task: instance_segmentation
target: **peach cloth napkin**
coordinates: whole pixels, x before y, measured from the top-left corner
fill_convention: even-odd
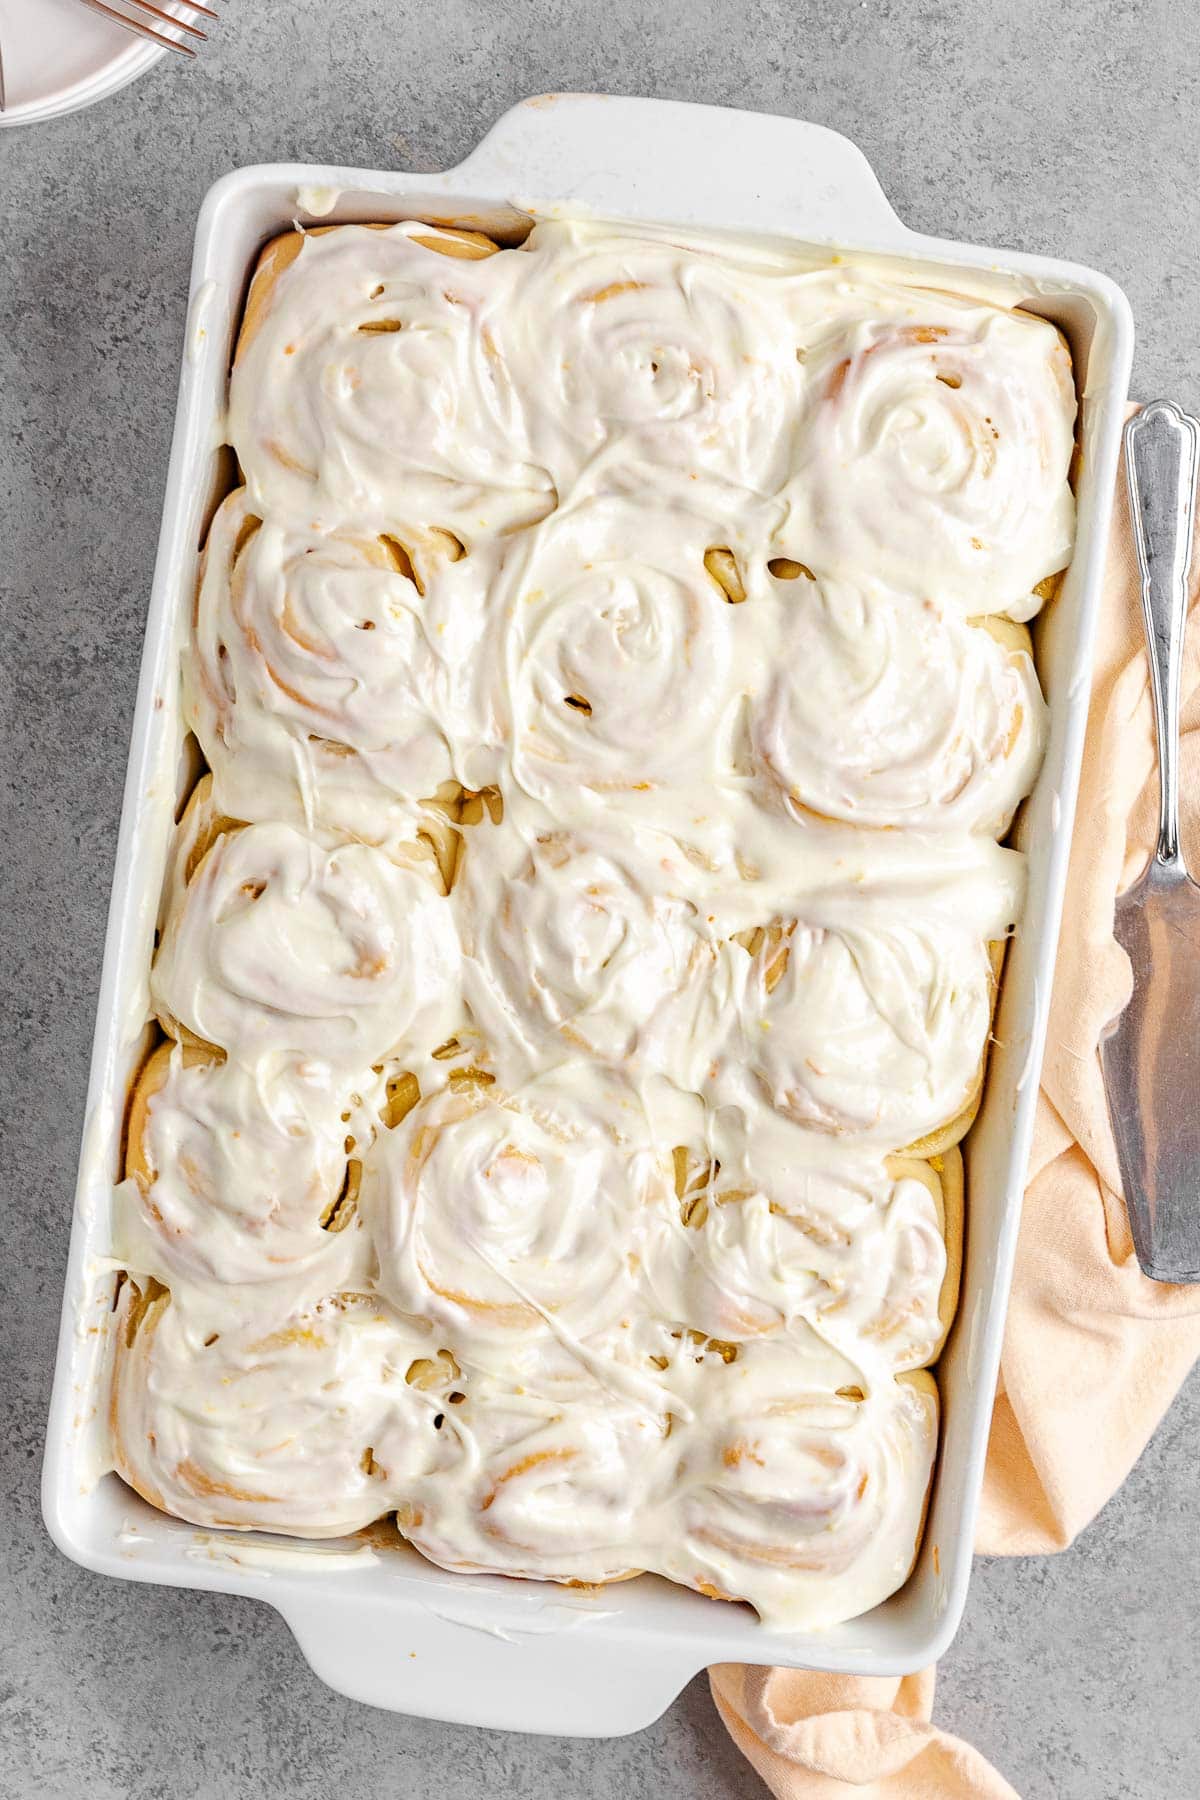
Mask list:
[[[1097,1049],[1101,1029],[1128,996],[1129,962],[1111,934],[1114,898],[1143,868],[1157,834],[1158,784],[1149,683],[1131,529],[1121,476],[1102,600],[1084,763],[1036,1124],[976,1544],[984,1555],[1029,1555],[1061,1551],[1094,1518],[1134,1465],[1200,1350],[1200,1287],[1164,1286],[1145,1279],[1134,1255],[1106,1109]],[[709,1671],[714,1700],[736,1742],[779,1800],[1018,1800],[1014,1790],[975,1749],[931,1723],[935,1670],[899,1680],[723,1665]],[[1182,838],[1193,873],[1200,872],[1200,607],[1194,566],[1182,687]]]

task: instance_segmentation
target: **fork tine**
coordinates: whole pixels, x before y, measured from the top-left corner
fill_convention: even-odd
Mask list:
[[[206,40],[207,34],[195,25],[173,14],[167,13],[149,0],[127,0],[127,4],[134,8],[136,12],[145,13],[162,22],[173,26],[198,39]]]
[[[158,44],[186,57],[194,59],[196,54],[193,48],[161,33],[146,21],[135,19],[107,4],[105,0],[80,0],[81,4],[109,19],[131,33]]]
[[[213,20],[217,20],[219,16],[214,9],[198,0],[182,0],[190,11],[199,13]]]

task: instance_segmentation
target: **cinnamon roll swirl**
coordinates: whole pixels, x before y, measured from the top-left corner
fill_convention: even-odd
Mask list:
[[[453,899],[463,948],[464,995],[503,1064],[520,1080],[549,1062],[587,1054],[610,1066],[661,1072],[694,1086],[697,1044],[716,1004],[720,967],[717,949],[697,900],[697,875],[672,838],[631,825],[624,832],[543,830],[529,844],[521,833],[502,828],[476,839]]]
[[[660,1171],[636,1097],[615,1083],[599,1084],[567,1069],[506,1095],[483,1070],[423,1100],[377,1147],[365,1199],[378,1247],[380,1288],[402,1311],[433,1320],[465,1362],[480,1358],[487,1365],[529,1338],[559,1343],[582,1355],[582,1344],[621,1320],[632,1292],[629,1246],[632,1223]]]
[[[497,320],[513,308],[525,258],[474,234],[462,235],[407,221],[378,230],[359,225],[289,234],[267,245],[255,274],[230,384],[230,430],[255,510],[309,520],[319,529],[436,527],[453,531],[468,548],[498,531],[545,516],[556,502],[551,480],[529,457],[521,399],[498,349]]]
[[[919,923],[824,926],[790,921],[769,930],[749,962],[736,1035],[736,1059],[775,1108],[809,1130],[889,1150],[926,1142],[931,1151],[957,1140],[940,1135],[954,1121],[965,1131],[980,1089],[1000,954],[975,932],[938,919]]]
[[[705,537],[697,521],[680,518],[671,554],[657,555],[644,512],[624,501],[607,500],[582,506],[547,529],[530,549],[519,573],[507,650],[513,713],[512,767],[516,783],[561,811],[571,789],[614,798],[678,784],[708,766],[728,727],[728,713],[736,691],[732,680],[734,612],[704,566]]]
[[[242,488],[225,500],[212,525],[184,671],[187,716],[214,774],[216,801],[222,813],[253,823],[282,820],[339,828],[369,841],[412,829],[413,803],[433,794],[454,775],[448,737],[467,705],[471,641],[480,629],[475,574],[456,541],[441,533],[411,534],[414,554],[388,534],[310,533],[257,517]],[[449,620],[457,659],[452,667],[439,649]]]
[[[480,1382],[465,1404],[447,1415],[447,1425],[461,1441],[463,1481],[424,1483],[419,1509],[397,1518],[403,1533],[428,1559],[448,1569],[487,1571],[587,1585],[606,1583],[640,1572],[639,1552],[654,1542],[647,1526],[669,1483],[672,1460],[667,1418],[592,1388],[568,1407],[499,1384]]]
[[[795,817],[813,812],[850,823],[938,832],[977,831],[1001,838],[1037,773],[1044,745],[1046,712],[1024,629],[1001,617],[970,624],[930,600],[918,601],[870,584],[800,579],[787,581],[778,668],[754,724],[758,761]]]
[[[692,1436],[683,1468],[678,1540],[667,1553],[672,1576],[717,1597],[749,1600],[767,1625],[791,1630],[816,1629],[876,1606],[904,1583],[915,1557],[937,1443],[938,1406],[936,1385],[924,1370],[887,1380],[865,1392],[854,1386],[830,1392],[812,1383],[785,1355],[769,1354],[743,1358],[720,1372],[722,1392],[703,1428]]]
[[[642,1257],[649,1286],[663,1314],[726,1345],[813,1331],[849,1361],[864,1359],[874,1372],[890,1374],[936,1361],[953,1315],[962,1254],[962,1161],[953,1149],[934,1166],[911,1158],[851,1161],[835,1167],[813,1162],[811,1143],[783,1123],[755,1114],[751,1125],[717,1131],[712,1158],[697,1168],[678,1158],[675,1183],[649,1209]]]
[[[704,257],[680,242],[623,236],[578,221],[539,222],[528,243],[521,306],[501,338],[520,390],[529,396],[530,433],[539,461],[552,472],[562,494],[595,475],[616,454],[625,466],[643,461],[654,468],[656,484],[700,481],[709,496],[726,487],[767,496],[778,490],[787,470],[786,428],[800,397],[801,374],[776,296],[781,278],[761,268],[751,278],[733,259]],[[512,331],[530,316],[547,318],[548,332]]]
[[[823,333],[805,361],[809,398],[798,435],[784,552],[833,577],[872,574],[894,587],[974,615],[998,611],[1028,618],[1041,603],[1035,590],[1069,562],[1075,522],[1070,480],[1075,406],[1069,352],[1055,327],[1033,316],[851,277],[841,292],[846,309],[859,314],[845,330]]]
[[[192,1311],[161,1288],[129,1282],[121,1291],[112,1411],[113,1456],[119,1473],[152,1505],[200,1526],[264,1529],[302,1537],[335,1537],[360,1529],[402,1502],[421,1477],[453,1460],[453,1446],[435,1425],[446,1399],[405,1379],[412,1364],[430,1357],[429,1338],[368,1295],[334,1296],[265,1335],[226,1325],[221,1315]]]
[[[267,1307],[292,1311],[333,1291],[365,1285],[370,1253],[356,1205],[363,1155],[373,1135],[372,1094],[338,1097],[330,1090],[323,1063],[297,1065],[276,1073],[213,1060],[200,1048],[168,1042],[153,1052],[137,1079],[129,1108],[126,1196],[134,1202],[126,1260],[170,1286],[184,1282],[210,1290],[278,1287],[283,1299],[255,1295],[250,1303],[261,1319]]]
[[[412,1044],[434,1044],[458,1022],[459,953],[450,909],[439,889],[433,856],[413,846],[413,860],[402,863],[365,844],[340,842],[284,824],[236,825],[214,816],[206,777],[185,814],[169,884],[171,902],[151,977],[152,994],[167,1032],[185,1031],[248,1065],[264,1059],[316,1057],[349,1078]]]

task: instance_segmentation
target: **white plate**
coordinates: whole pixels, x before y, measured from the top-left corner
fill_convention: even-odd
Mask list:
[[[135,36],[81,5],[78,0],[0,0],[0,52],[3,62],[6,108],[0,115],[0,127],[36,123],[87,107],[126,85],[167,54],[165,50]],[[165,11],[170,9],[169,0],[154,0]]]

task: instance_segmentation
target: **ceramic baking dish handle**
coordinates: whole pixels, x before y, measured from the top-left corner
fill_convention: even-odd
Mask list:
[[[910,237],[887,201],[863,152],[840,134],[812,123],[685,103],[582,94],[545,95],[519,104],[501,117],[470,157],[447,178],[461,192],[505,192],[516,204],[536,203],[538,194],[569,196],[569,205],[615,216],[656,218],[680,223],[720,221],[743,231],[796,232],[813,242],[900,245]]]
[[[313,1671],[328,1685],[358,1701],[415,1715],[512,1731],[583,1736],[614,1736],[642,1729],[658,1718],[702,1663],[699,1650],[680,1645],[673,1654],[634,1629],[615,1635],[591,1635],[601,1619],[613,1623],[603,1592],[581,1597],[561,1588],[522,1587],[521,1603],[497,1609],[494,1595],[432,1587],[424,1601],[381,1599],[371,1570],[363,1570],[361,1583],[336,1595],[325,1589],[276,1600]]]

